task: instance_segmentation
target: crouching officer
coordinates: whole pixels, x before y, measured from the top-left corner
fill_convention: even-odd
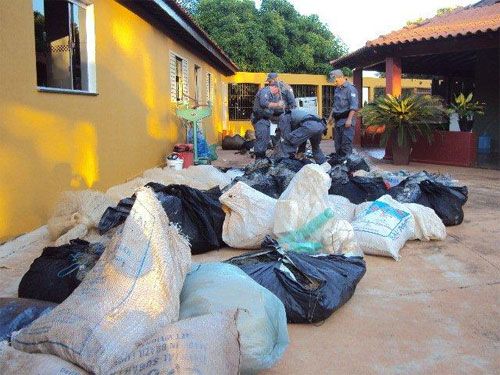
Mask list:
[[[285,105],[284,101],[280,99],[280,93],[278,85],[276,82],[272,82],[267,86],[259,90],[255,96],[251,118],[252,124],[255,130],[255,137],[254,152],[256,159],[266,157],[266,151],[270,141],[270,118],[281,114]]]
[[[351,83],[347,81],[341,70],[333,70],[330,74],[329,80],[334,82],[335,88],[332,109],[327,123],[331,123],[334,118],[335,122],[335,150],[338,155],[342,156],[346,156],[352,153],[352,147],[355,131],[355,124],[356,118],[355,114],[358,109],[358,94],[356,88]]]
[[[326,159],[320,147],[323,132],[326,128],[326,121],[300,108],[295,108],[290,111],[288,111],[280,117],[280,127],[282,138],[279,146],[280,156],[288,156],[293,157],[297,151],[298,147],[309,140],[312,146],[313,158],[319,164],[325,163]]]

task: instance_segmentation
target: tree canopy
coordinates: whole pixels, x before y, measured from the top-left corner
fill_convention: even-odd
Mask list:
[[[243,71],[271,71],[295,73],[326,74],[331,68],[328,62],[348,52],[345,44],[329,30],[327,26],[320,21],[317,15],[302,16],[287,0],[263,0],[258,10],[253,0],[177,0],[181,5],[192,14],[197,23],[210,35]]]

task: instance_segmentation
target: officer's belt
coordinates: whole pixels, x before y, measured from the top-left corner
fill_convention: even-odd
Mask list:
[[[348,118],[348,116],[350,112],[350,110],[348,110],[343,112],[337,113],[333,113],[333,117],[335,121]]]

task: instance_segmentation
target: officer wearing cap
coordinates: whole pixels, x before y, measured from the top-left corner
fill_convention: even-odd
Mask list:
[[[286,111],[280,118],[280,126],[282,137],[279,147],[279,156],[284,157],[294,157],[298,147],[304,144],[309,140],[311,144],[314,160],[319,164],[325,163],[326,159],[320,147],[323,132],[326,128],[326,122],[322,119],[308,112],[301,108],[295,108],[290,111]]]
[[[254,126],[255,132],[255,137],[254,152],[256,159],[266,157],[266,151],[270,141],[270,118],[279,114],[282,113],[286,103],[281,98],[280,91],[277,82],[272,82],[267,86],[259,90],[255,96],[251,118],[252,125]]]
[[[332,109],[328,119],[328,124],[335,120],[335,150],[338,155],[345,156],[352,153],[352,147],[355,131],[355,123],[356,119],[355,114],[358,109],[358,93],[356,89],[344,76],[342,70],[333,70],[329,76],[329,80],[335,84],[334,99]]]
[[[295,96],[294,95],[293,90],[289,85],[282,81],[278,79],[278,73],[272,72],[267,75],[266,82],[270,84],[273,83],[277,83],[280,90],[281,100],[282,98],[286,105],[286,109],[290,109],[296,108]]]

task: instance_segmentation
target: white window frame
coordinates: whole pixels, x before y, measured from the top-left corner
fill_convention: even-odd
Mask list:
[[[176,103],[182,102],[177,100],[176,79],[176,62],[177,58],[182,60],[182,65],[183,90],[184,95],[189,96],[189,64],[188,60],[176,52],[170,51],[170,74],[171,96],[171,102]]]
[[[59,88],[47,86],[37,86],[38,91],[43,92],[68,93],[73,94],[84,94],[97,95],[96,63],[95,42],[95,16],[94,5],[91,1],[75,0],[64,0],[74,4],[85,9],[86,40],[87,40],[86,48],[87,56],[87,84],[88,90],[80,90],[63,88]]]

